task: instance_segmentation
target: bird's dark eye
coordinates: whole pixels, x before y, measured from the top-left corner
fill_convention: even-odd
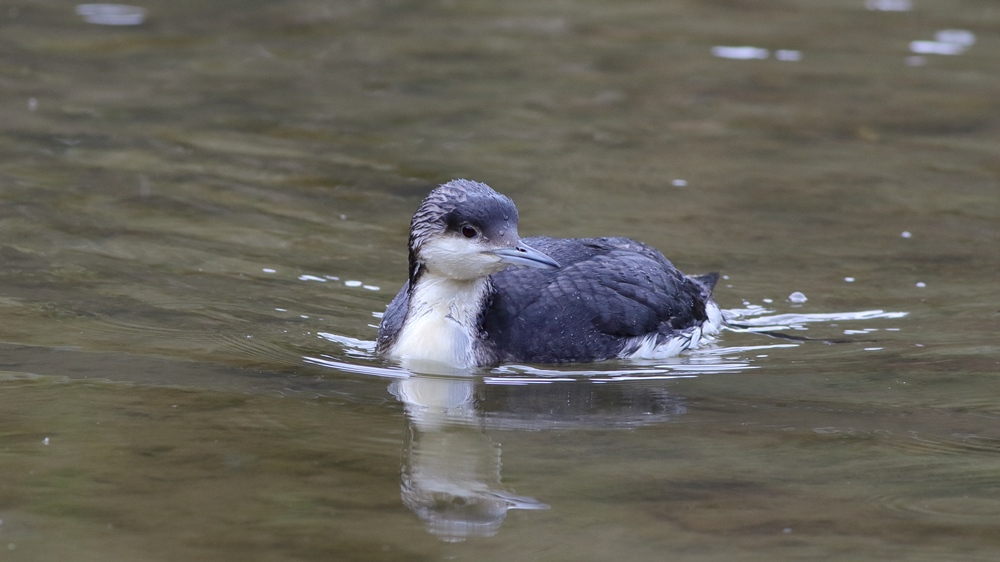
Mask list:
[[[478,235],[478,231],[474,227],[467,225],[463,226],[461,231],[463,236],[467,238],[473,238]]]

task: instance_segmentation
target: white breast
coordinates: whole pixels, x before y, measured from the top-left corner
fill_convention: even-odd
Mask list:
[[[470,367],[476,365],[474,345],[479,328],[478,323],[488,283],[485,279],[470,281],[459,281],[425,274],[410,295],[409,311],[395,343],[389,351],[389,355],[404,361],[408,359],[437,362],[456,367]]]

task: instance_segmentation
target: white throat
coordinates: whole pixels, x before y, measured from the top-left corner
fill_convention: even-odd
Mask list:
[[[411,291],[406,319],[395,342],[389,351],[389,355],[404,360],[430,361],[462,368],[476,366],[475,343],[478,336],[479,320],[489,286],[488,278],[484,277],[471,280],[457,280],[441,276],[425,271]]]

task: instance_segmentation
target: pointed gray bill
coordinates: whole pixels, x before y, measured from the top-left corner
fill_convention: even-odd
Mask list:
[[[561,266],[557,262],[545,254],[527,245],[522,242],[518,242],[515,246],[493,250],[489,251],[500,257],[502,262],[514,265],[532,267],[546,269],[557,269]]]

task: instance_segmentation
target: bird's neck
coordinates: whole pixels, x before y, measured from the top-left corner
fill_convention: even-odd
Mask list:
[[[425,269],[410,288],[408,312],[398,338],[390,353],[398,358],[442,363],[455,367],[471,367],[477,364],[476,355],[482,315],[493,287],[488,277],[471,280],[457,280],[438,275]]]

